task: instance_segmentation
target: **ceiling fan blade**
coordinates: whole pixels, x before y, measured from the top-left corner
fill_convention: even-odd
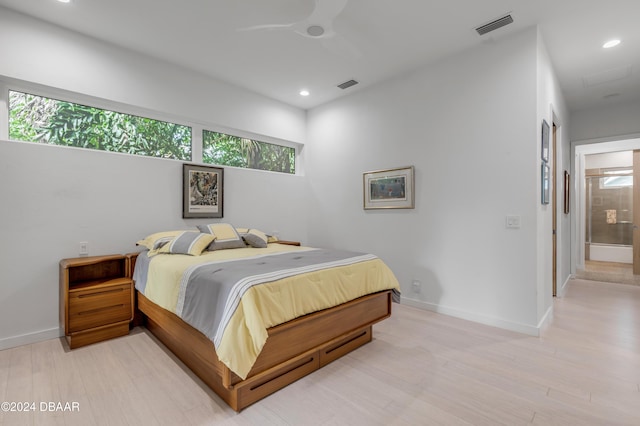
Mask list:
[[[242,28],[238,28],[237,31],[247,31],[266,30],[270,30],[287,29],[291,28],[296,24],[266,24],[262,25],[258,25],[247,27]]]
[[[346,5],[348,0],[315,0],[315,8],[309,17],[305,19],[305,22],[312,24],[318,24],[324,26],[330,27],[337,16],[342,12]]]
[[[341,35],[335,32],[332,37],[322,39],[322,45],[329,51],[334,54],[342,57],[346,59],[355,60],[361,58],[362,54],[358,48],[346,38]]]
[[[326,40],[336,39],[326,44],[325,47],[342,56],[348,58],[354,58],[362,56],[356,47],[343,37],[335,33],[333,29],[333,21],[343,10],[349,0],[315,0],[315,8],[309,16],[301,21],[287,24],[268,24],[246,27],[238,29],[237,31],[274,30],[290,29],[301,36],[312,38]]]

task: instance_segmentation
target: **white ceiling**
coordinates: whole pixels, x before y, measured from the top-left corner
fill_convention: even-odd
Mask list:
[[[621,102],[640,100],[640,0],[350,0],[332,23],[337,37],[321,39],[306,38],[290,29],[259,29],[241,31],[248,27],[270,24],[288,24],[303,20],[313,12],[316,3],[336,0],[76,0],[67,5],[54,0],[0,0],[0,5],[141,53],[169,61],[298,107],[307,109],[407,72],[455,53],[511,34],[538,23],[570,109],[575,110]],[[515,23],[481,37],[475,32],[475,28],[507,14],[512,13]],[[606,50],[600,46],[612,37],[623,40],[618,47]],[[338,89],[337,85],[350,79],[361,83],[347,90]],[[303,98],[297,93],[304,87],[312,94]]]

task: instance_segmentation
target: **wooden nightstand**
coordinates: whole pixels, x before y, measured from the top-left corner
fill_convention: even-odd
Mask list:
[[[71,349],[119,336],[129,334],[129,323],[133,318],[134,303],[133,280],[128,276],[127,259],[122,255],[109,255],[66,259],[60,260],[60,323],[64,330],[67,341]]]

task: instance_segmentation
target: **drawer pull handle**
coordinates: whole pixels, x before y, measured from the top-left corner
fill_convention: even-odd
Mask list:
[[[77,297],[80,298],[84,298],[98,296],[106,294],[115,293],[124,291],[124,289],[120,288],[117,289],[107,290],[85,294],[82,294]]]
[[[125,304],[118,304],[120,305],[116,305],[100,308],[79,312],[78,315],[88,315],[93,314],[104,311],[116,309],[120,309],[124,308]]]
[[[350,339],[346,341],[342,342],[337,346],[325,351],[325,354],[328,354],[336,350],[341,348],[346,345],[366,335],[368,331],[364,331],[358,335],[353,337]]]
[[[276,376],[263,382],[259,383],[254,386],[250,387],[249,391],[254,391],[262,386],[263,386],[292,372],[313,362],[315,359],[313,356],[309,358],[304,359],[295,364],[285,371],[282,372]]]

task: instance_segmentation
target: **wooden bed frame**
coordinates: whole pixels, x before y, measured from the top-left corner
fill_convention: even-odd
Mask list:
[[[141,314],[145,326],[152,333],[233,409],[238,411],[314,371],[372,340],[372,325],[391,316],[392,292],[388,290],[359,298],[335,307],[307,315],[268,329],[268,339],[247,378],[242,380],[218,360],[213,343],[200,332],[189,325],[176,315],[158,306],[136,291],[137,301],[136,308]],[[127,255],[129,276],[132,277],[137,253]]]

